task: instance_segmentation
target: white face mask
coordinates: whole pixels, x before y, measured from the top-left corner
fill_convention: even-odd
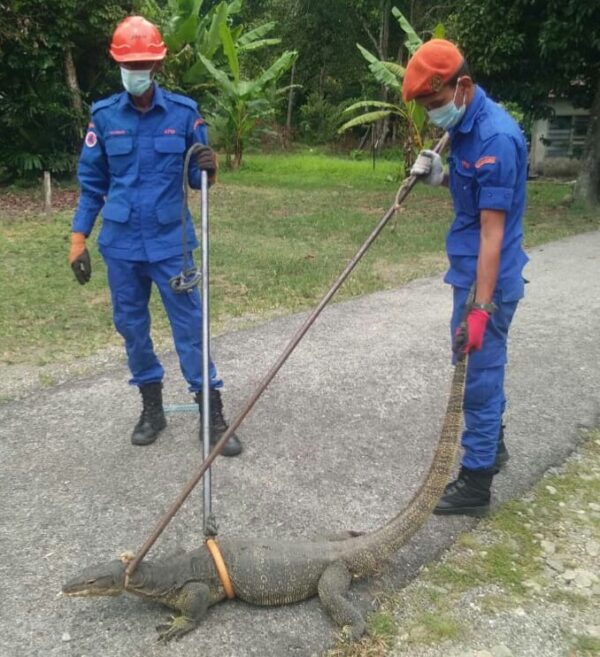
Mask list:
[[[453,99],[441,107],[426,111],[429,118],[433,124],[445,130],[446,129],[456,126],[463,116],[466,110],[466,104],[464,99],[461,107],[456,107],[455,100],[459,87],[457,84]]]
[[[131,70],[120,66],[122,83],[126,91],[133,96],[141,96],[149,89],[152,83],[152,69],[144,70]]]

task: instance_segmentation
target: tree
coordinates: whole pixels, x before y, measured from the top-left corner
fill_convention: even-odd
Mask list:
[[[292,66],[297,54],[293,51],[285,51],[254,79],[243,79],[239,55],[250,44],[257,41],[264,32],[262,28],[258,28],[244,35],[238,32],[238,39],[234,41],[231,31],[225,22],[220,27],[220,33],[229,68],[228,72],[218,69],[208,58],[199,53],[199,60],[217,84],[217,92],[209,94],[213,101],[215,108],[213,114],[218,134],[226,150],[228,165],[233,168],[239,168],[247,141],[253,134],[259,122],[264,121],[273,114],[277,99],[287,88],[275,89],[278,79]]]
[[[10,0],[0,3],[0,40],[2,51],[0,62],[0,159],[3,165],[0,175],[6,179],[34,175],[43,169],[57,173],[73,170],[86,118],[86,103],[91,99],[103,95],[111,89],[111,81],[118,78],[107,56],[107,46],[115,23],[134,9],[135,2],[119,2],[115,0],[56,0],[49,11],[47,2],[40,0]]]
[[[237,168],[241,165],[245,144],[256,130],[258,124],[272,115],[278,98],[277,81],[292,65],[296,57],[295,51],[285,51],[251,78],[244,69],[243,56],[280,43],[280,39],[269,36],[276,23],[272,21],[256,26],[246,32],[242,24],[232,25],[243,8],[243,0],[223,0],[205,12],[204,0],[169,0],[169,6],[175,13],[166,20],[165,40],[171,51],[171,73],[189,89],[203,90],[212,103],[205,112],[211,116],[211,122],[221,143],[225,147],[228,165]]]
[[[457,40],[462,47],[477,79],[497,98],[518,103],[533,116],[549,115],[549,95],[567,98],[577,106],[590,108],[590,120],[581,174],[576,189],[577,196],[592,204],[600,204],[600,3],[595,0],[464,0],[457,6],[452,22]]]
[[[387,90],[395,95],[392,103],[385,100],[363,100],[353,104],[344,111],[351,112],[361,109],[370,108],[368,112],[352,119],[343,124],[338,131],[342,132],[359,125],[374,124],[380,121],[388,122],[390,118],[395,117],[405,126],[404,139],[405,164],[410,166],[416,155],[425,145],[423,135],[423,131],[425,127],[425,110],[414,101],[403,102],[401,94],[402,83],[405,73],[405,68],[398,63],[379,59],[357,43],[358,48],[369,64],[369,68],[376,80],[382,84]],[[422,40],[404,16],[397,7],[393,7],[391,12],[397,20],[406,37],[404,44],[410,56],[422,44]],[[439,23],[433,32],[434,36],[439,38],[444,36],[444,27]]]

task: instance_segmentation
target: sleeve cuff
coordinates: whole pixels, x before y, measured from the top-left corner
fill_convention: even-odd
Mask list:
[[[88,210],[78,209],[73,219],[71,230],[74,232],[79,232],[84,233],[87,237],[91,233],[97,216],[99,211],[98,209]]]
[[[479,196],[479,202],[478,206],[479,210],[499,210],[507,212],[509,211],[512,205],[513,195],[514,193],[512,188],[498,187],[482,187]]]

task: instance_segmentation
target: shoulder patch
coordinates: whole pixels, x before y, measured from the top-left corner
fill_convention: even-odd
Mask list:
[[[487,164],[495,164],[497,160],[496,156],[484,156],[477,160],[475,164],[475,168],[478,169]]]
[[[108,107],[116,103],[120,98],[122,94],[120,92],[109,97],[100,100],[92,104],[91,111],[92,114],[106,107]]]
[[[96,146],[98,140],[97,139],[97,135],[91,130],[89,130],[85,138],[85,145],[90,148],[92,148]]]
[[[201,117],[200,117],[195,120],[193,127],[194,130],[200,126],[205,124],[205,120]]]
[[[165,97],[171,101],[188,107],[196,111],[198,107],[197,102],[192,99],[186,96],[179,94],[174,93],[163,89],[163,93]]]

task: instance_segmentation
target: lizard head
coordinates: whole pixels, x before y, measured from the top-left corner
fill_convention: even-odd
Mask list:
[[[62,593],[67,596],[117,596],[124,592],[125,588],[125,575],[126,563],[121,559],[116,559],[111,561],[84,569],[79,575],[73,578],[63,585],[62,589]]]

